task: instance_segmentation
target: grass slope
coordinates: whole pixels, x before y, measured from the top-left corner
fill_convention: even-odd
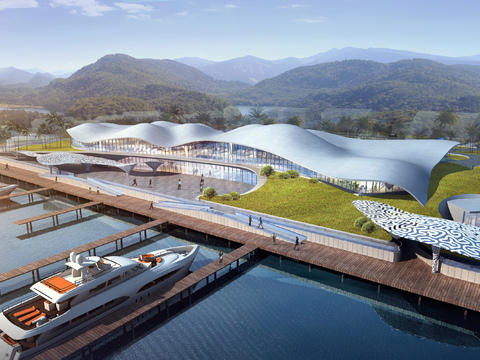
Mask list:
[[[264,186],[252,193],[242,196],[241,200],[235,201],[222,201],[220,197],[215,197],[212,201],[250,210],[353,233],[366,235],[353,226],[354,221],[362,215],[351,203],[355,200],[371,200],[383,202],[409,212],[436,217],[440,217],[438,210],[439,203],[445,198],[459,194],[478,193],[480,188],[480,168],[469,169],[463,166],[451,163],[438,164],[432,171],[429,192],[429,200],[425,208],[410,195],[397,195],[367,196],[359,197],[325,184],[319,183],[315,184],[304,178],[282,180],[276,175],[269,178]],[[370,236],[380,239],[390,240],[390,234],[380,229]]]

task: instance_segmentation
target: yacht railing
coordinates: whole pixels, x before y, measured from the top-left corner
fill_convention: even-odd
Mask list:
[[[2,312],[4,312],[9,309],[14,307],[24,302],[26,302],[40,295],[39,295],[35,293],[30,293],[25,295],[24,295],[9,302],[2,307]]]

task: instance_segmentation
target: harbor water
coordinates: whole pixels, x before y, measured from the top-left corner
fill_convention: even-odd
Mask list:
[[[141,359],[152,357],[166,359],[444,359],[480,359],[479,315],[471,312],[465,318],[462,310],[426,299],[419,304],[416,296],[385,288],[378,289],[376,285],[328,271],[266,254],[254,260],[248,269],[209,293],[189,307],[159,324],[156,318],[151,319],[148,328],[134,341],[126,342],[122,339],[113,339],[96,348],[93,359]],[[0,204],[0,273],[139,225],[140,221],[127,216],[115,216],[84,209],[82,219],[76,219],[75,212],[60,215],[60,225],[54,227],[50,218],[33,223],[33,233],[27,234],[25,226],[13,225],[13,221],[41,214],[76,204],[61,197],[51,198],[35,195],[33,203],[28,203],[26,196],[15,198],[10,207]],[[162,234],[155,230],[149,230],[147,240],[139,243],[138,234],[124,240],[125,249],[116,253],[127,257],[161,248],[196,243],[195,237],[186,238],[176,234]],[[201,249],[190,270],[196,270],[218,258],[218,250],[230,251],[222,241],[201,242]],[[0,283],[2,293],[27,285],[32,280],[31,273],[5,283]],[[26,292],[26,287],[0,297],[1,303]],[[115,243],[98,249],[97,254],[103,255],[115,251]],[[41,270],[41,275],[64,267],[59,263]]]

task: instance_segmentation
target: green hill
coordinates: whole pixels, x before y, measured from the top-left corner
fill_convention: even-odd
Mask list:
[[[430,110],[439,110],[452,107],[458,111],[475,112],[480,111],[480,66],[468,65],[445,65],[430,60],[417,59],[413,60],[404,60],[386,64],[362,60],[349,60],[296,68],[271,79],[264,80],[253,87],[239,92],[231,99],[234,103],[257,105],[271,105],[314,108],[320,110],[331,107],[369,108],[378,111],[405,109]]]
[[[183,110],[204,111],[221,110],[230,104],[226,101],[214,96],[216,94],[226,94],[250,86],[239,82],[231,82],[216,80],[198,70],[183,64],[169,60],[137,59],[126,55],[117,54],[104,56],[96,62],[84,67],[66,79],[56,79],[47,86],[30,91],[15,92],[7,89],[0,90],[0,103],[3,98],[8,99],[10,103],[19,103],[44,106],[48,109],[64,111],[73,116],[88,113],[89,117],[104,114],[103,112],[95,112],[91,107],[87,110],[82,107],[94,105],[114,113],[125,111],[165,109],[170,105],[179,105]],[[102,100],[108,101],[109,105],[103,104]],[[129,102],[124,98],[132,98]],[[122,104],[126,105],[123,110]]]

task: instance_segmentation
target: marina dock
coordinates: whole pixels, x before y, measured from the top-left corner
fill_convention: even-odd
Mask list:
[[[83,348],[103,337],[122,328],[126,332],[127,325],[132,333],[132,337],[135,338],[135,320],[155,308],[159,310],[163,307],[168,312],[168,302],[172,299],[180,294],[182,300],[188,301],[191,305],[191,289],[202,280],[207,279],[207,285],[209,277],[213,276],[212,284],[215,284],[217,277],[217,272],[224,268],[229,267],[231,272],[231,265],[234,264],[234,269],[238,270],[239,264],[239,260],[250,253],[254,252],[257,248],[251,245],[243,245],[243,246],[225,255],[221,264],[219,260],[212,262],[175,283],[173,287],[154,293],[143,300],[119,312],[112,314],[107,320],[103,320],[93,327],[70,339],[61,344],[51,348],[34,357],[33,359],[42,360],[59,359],[73,354],[79,351]],[[92,352],[91,345],[88,352]]]
[[[20,192],[2,196],[0,196],[0,200],[7,200],[7,207],[10,205],[11,199],[17,197],[21,196],[28,195],[28,199],[29,203],[34,201],[33,200],[33,194],[46,191],[49,192],[53,189],[50,187],[46,187],[48,188],[39,188],[27,191]]]
[[[465,309],[480,312],[480,304],[477,300],[480,296],[480,284],[460,280],[437,273],[431,273],[431,267],[418,258],[394,262],[386,261],[306,241],[297,252],[291,242],[279,241],[274,245],[271,237],[242,230],[158,208],[151,209],[149,201],[125,195],[115,197],[103,194],[96,194],[84,189],[41,177],[29,171],[10,166],[10,170],[0,169],[0,174],[14,178],[24,182],[45,188],[51,188],[53,192],[63,194],[68,198],[75,198],[84,201],[102,203],[104,207],[130,212],[132,216],[139,215],[153,220],[144,225],[154,226],[167,223],[181,228],[187,234],[192,230],[206,236],[214,236],[243,246],[224,256],[224,264],[219,264],[217,260],[188,276],[177,284],[168,293],[154,294],[133,309],[132,315],[120,315],[125,321],[119,318],[108,325],[101,324],[83,335],[81,344],[77,338],[62,344],[61,350],[54,348],[37,357],[43,359],[65,356],[66,353],[72,353],[88,346],[89,339],[97,339],[99,334],[107,334],[132,321],[138,316],[152,308],[164,303],[166,307],[171,296],[188,291],[190,281],[197,282],[212,275],[216,276],[217,269],[231,264],[252,251],[265,251],[281,258],[290,258],[307,264],[311,267],[319,267],[335,271],[345,276],[350,276],[363,279],[378,285],[379,292],[383,286],[401,290],[417,295],[420,303],[422,297],[433,299]],[[31,264],[0,274],[0,282],[13,277],[16,272],[31,272],[34,279],[33,271],[38,271],[39,263],[34,270]],[[101,241],[115,241],[117,250],[120,238],[107,240],[108,237],[89,244],[90,248],[79,247],[77,252],[93,250],[100,245]],[[69,251],[56,255],[59,261],[68,257]]]

